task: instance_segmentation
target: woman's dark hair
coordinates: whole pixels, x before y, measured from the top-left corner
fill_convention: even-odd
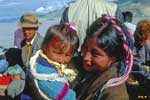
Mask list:
[[[119,76],[115,78],[113,78],[107,81],[105,85],[102,87],[101,91],[103,91],[103,89],[113,86],[119,85],[125,82],[128,78],[130,71],[131,73],[133,62],[133,57],[132,50],[134,45],[133,40],[134,40],[132,35],[127,29],[124,25],[115,18],[111,16],[102,16],[102,17],[96,20],[87,30],[87,34],[84,42],[85,44],[87,40],[93,38],[97,41],[99,48],[103,49],[103,50],[111,56],[116,58],[120,63],[119,68],[118,66]],[[84,43],[83,46],[84,47]]]
[[[133,41],[130,35],[130,34],[127,29],[124,25],[125,24],[123,24],[117,20],[112,18],[108,19],[104,16],[102,17],[97,19],[87,30],[87,34],[85,39],[85,43],[89,38],[96,37],[97,41],[99,47],[104,50],[108,55],[109,53],[109,57],[110,56],[117,58],[115,59],[121,62],[121,66],[120,70],[121,72],[119,73],[124,73],[125,69],[124,71],[126,65],[125,62],[127,54],[128,56],[128,51],[124,48],[124,44],[127,44],[132,50],[133,46]]]
[[[42,44],[41,48],[44,52],[47,47],[50,41],[52,41],[52,40],[54,37],[61,38],[62,42],[61,40],[62,44],[70,44],[76,51],[79,45],[79,39],[75,30],[71,28],[68,24],[61,24],[59,25],[55,25],[50,27],[47,31]]]
[[[87,35],[86,39],[90,38],[94,36],[98,37],[97,38],[98,46],[106,52],[111,56],[114,57],[119,60],[125,58],[126,54],[126,51],[124,50],[123,43],[125,42],[123,38],[123,35],[119,34],[118,34],[117,30],[116,30],[112,27],[112,23],[107,21],[102,17],[103,18],[98,18],[87,30]],[[122,24],[121,23],[122,27],[127,28],[123,26],[124,25]],[[120,24],[119,21],[118,24]]]
[[[5,53],[6,60],[8,61],[9,66],[13,66],[17,64],[18,64],[23,67],[23,63],[22,58],[21,49],[15,48],[9,48]]]

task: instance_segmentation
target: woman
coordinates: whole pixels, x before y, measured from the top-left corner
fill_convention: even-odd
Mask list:
[[[126,88],[125,83],[131,70],[133,61],[132,49],[133,45],[133,38],[127,30],[127,28],[121,23],[114,18],[109,16],[103,16],[102,18],[98,18],[90,27],[87,31],[87,35],[85,39],[84,43],[82,47],[81,55],[83,59],[83,67],[87,74],[84,73],[83,77],[79,80],[74,88],[77,94],[77,100],[129,100]]]
[[[67,66],[71,60],[73,56],[75,51],[77,50],[78,44],[78,37],[76,33],[76,28],[74,24],[75,23],[70,23],[66,24],[63,24],[51,26],[48,30],[42,44],[41,50],[37,51],[35,55],[32,57],[30,62],[31,68],[31,73],[34,78],[34,83],[31,87],[34,91],[31,92],[36,94],[33,94],[33,100],[49,100],[53,99],[58,100],[76,100],[76,95],[74,91],[70,88],[69,87],[69,83],[72,83],[76,77],[77,76],[77,72],[74,69],[70,68]],[[34,85],[35,83],[35,88],[33,87]]]

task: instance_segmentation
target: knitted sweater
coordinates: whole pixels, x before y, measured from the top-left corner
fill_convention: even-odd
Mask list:
[[[46,99],[64,100],[76,100],[76,96],[75,92],[71,89],[69,87],[67,82],[67,78],[60,74],[54,66],[50,64],[47,60],[40,56],[36,59],[36,63],[34,65],[35,70],[37,74],[49,75],[49,79],[45,78],[40,79],[35,77],[35,82],[41,95]],[[34,75],[32,71],[33,77]]]

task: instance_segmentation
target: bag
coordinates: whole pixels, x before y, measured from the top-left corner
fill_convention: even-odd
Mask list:
[[[5,92],[7,88],[11,81],[10,75],[6,75],[8,76],[4,76],[0,77],[0,96],[5,96]]]

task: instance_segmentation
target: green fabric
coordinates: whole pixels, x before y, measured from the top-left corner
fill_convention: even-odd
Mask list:
[[[16,65],[12,66],[11,65],[8,69],[8,73],[11,75],[13,75],[21,73],[23,70],[17,63]]]
[[[7,95],[8,95],[13,98],[21,93],[22,93],[22,92],[24,89],[25,84],[25,80],[13,80],[10,84],[7,89]]]
[[[105,0],[79,0],[74,3],[73,3],[69,6],[68,13],[68,20],[69,22],[73,22],[77,24],[77,31],[79,38],[80,41],[79,44],[80,42],[79,51],[86,35],[86,30],[91,24],[92,23],[99,17],[101,17],[102,14],[107,14],[113,16],[115,16],[116,12],[118,7],[117,4],[108,2]]]
[[[103,93],[102,92],[102,96],[100,100],[129,100],[129,97],[127,92],[125,82],[124,84],[120,84],[122,85],[112,87],[105,89]]]

